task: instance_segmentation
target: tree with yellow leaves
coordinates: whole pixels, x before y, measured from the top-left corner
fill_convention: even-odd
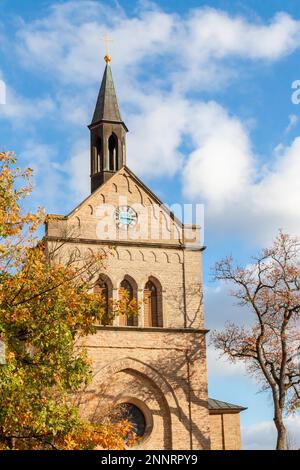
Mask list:
[[[125,420],[112,421],[109,417],[96,425],[82,421],[76,408],[72,403],[71,397],[82,389],[89,381],[91,364],[84,351],[74,347],[76,339],[95,332],[95,325],[106,312],[101,294],[91,294],[89,290],[91,280],[103,264],[103,258],[97,257],[68,263],[63,266],[57,263],[52,263],[43,243],[36,240],[33,233],[44,220],[44,212],[40,209],[35,213],[22,211],[22,200],[30,195],[31,189],[30,179],[32,171],[19,169],[14,155],[10,153],[0,153],[0,336],[6,347],[6,364],[0,366],[0,449],[92,449],[98,446],[111,449],[123,449],[128,439],[134,440],[129,422]],[[111,307],[114,314],[135,308],[126,299]]]

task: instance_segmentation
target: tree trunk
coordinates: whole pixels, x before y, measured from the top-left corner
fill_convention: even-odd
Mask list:
[[[282,412],[280,412],[280,416],[275,417],[274,420],[275,425],[277,430],[277,437],[276,450],[286,450],[286,429],[282,419]]]

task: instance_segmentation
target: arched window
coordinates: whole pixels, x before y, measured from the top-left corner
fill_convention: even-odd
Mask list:
[[[162,314],[162,295],[160,286],[152,281],[153,280],[148,280],[145,286],[144,291],[144,325],[152,327],[163,327]]]
[[[118,169],[118,140],[114,133],[109,138],[108,142],[109,156],[109,170],[112,171],[117,171]]]
[[[126,315],[121,315],[120,318],[120,325],[123,326],[138,326],[138,316],[136,315],[124,316]],[[133,287],[130,282],[126,279],[124,279],[121,283],[120,288],[127,293],[128,298],[128,302],[131,302],[134,298],[134,294]]]
[[[96,143],[93,147],[92,162],[92,174],[96,174],[100,172],[102,168],[102,145],[101,140],[98,136]]]
[[[127,292],[129,301],[131,301],[133,298],[133,289],[130,283],[127,279],[124,279],[121,283],[121,289],[122,289]]]
[[[97,167],[97,172],[100,172],[102,168],[102,145],[101,140],[99,137],[97,140],[97,147],[96,145],[97,150],[97,154],[96,161],[97,159],[96,169]]]
[[[91,172],[93,175],[98,172],[97,171],[96,169],[97,167],[97,148],[94,144],[92,154],[91,171]]]
[[[101,294],[103,301],[101,320],[101,324],[104,325],[111,325],[112,323],[112,319],[110,315],[109,302],[109,289],[108,285],[104,280],[100,279],[99,280],[94,288],[94,293],[96,293]]]

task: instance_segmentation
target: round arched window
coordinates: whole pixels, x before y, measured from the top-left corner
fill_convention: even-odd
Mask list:
[[[133,404],[129,403],[122,403],[117,405],[114,409],[114,414],[118,420],[128,420],[132,425],[132,431],[139,437],[143,437],[145,433],[146,429],[146,420],[144,415],[142,411],[138,407]]]

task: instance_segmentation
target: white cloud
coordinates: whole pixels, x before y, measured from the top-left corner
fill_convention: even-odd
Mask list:
[[[140,61],[151,56],[161,54],[164,49],[170,47],[170,35],[173,25],[173,15],[164,14],[158,10],[142,10],[138,16],[129,18],[119,9],[112,8],[105,3],[79,0],[75,2],[71,1],[62,5],[58,4],[52,6],[46,18],[28,23],[23,23],[18,32],[19,46],[19,55],[24,64],[31,68],[42,69],[51,75],[55,75],[57,80],[72,84],[89,85],[99,80],[101,58],[101,53],[104,49],[102,44],[104,32],[108,31],[114,42],[112,46],[114,61],[117,69],[126,70],[126,76],[130,75],[130,68],[135,71]]]
[[[190,134],[193,138],[196,149],[191,153],[183,173],[185,194],[190,199],[201,196],[216,210],[221,210],[228,204],[240,198],[243,193],[245,187],[249,186],[254,165],[251,153],[251,146],[247,132],[241,122],[236,118],[229,116],[225,110],[215,102],[198,104],[192,107],[193,119],[190,123]]]
[[[221,356],[219,351],[217,351],[211,346],[207,348],[207,366],[209,377],[214,377],[219,379],[223,377],[225,378],[236,377],[246,377],[246,368],[244,362],[239,362],[233,363],[229,361],[223,356]]]
[[[163,95],[146,98],[140,100],[140,112],[129,115],[128,126],[134,130],[128,137],[127,144],[127,152],[128,164],[132,169],[140,174],[161,176],[165,178],[173,176],[181,167],[183,162],[183,157],[179,149],[183,136],[183,131],[186,127],[188,115],[188,102],[182,99]]]
[[[113,8],[104,3],[87,0],[52,5],[46,18],[22,23],[18,31],[19,53],[24,63],[31,67],[40,68],[64,82],[82,84],[98,80],[101,45],[103,33],[108,30],[114,38],[112,49],[116,69],[122,70],[122,76],[126,80],[125,74],[131,78],[138,72],[142,71],[144,63],[150,64],[163,56],[168,60],[168,76],[176,87],[195,86],[195,82],[211,87],[213,78],[219,78],[216,74],[220,69],[220,62],[229,57],[241,57],[245,59],[274,61],[292,52],[300,46],[300,22],[285,13],[279,13],[268,23],[251,21],[239,16],[230,15],[223,11],[205,7],[194,9],[185,17],[161,11],[157,5],[144,3],[134,17],[128,17],[121,8]],[[149,71],[148,84],[152,81],[154,74]]]
[[[295,128],[299,121],[299,116],[298,116],[294,114],[290,114],[292,115],[289,115],[289,121],[288,125],[285,130],[285,134],[287,134],[292,130]]]
[[[35,71],[42,72],[46,79],[56,80],[56,101],[46,98],[30,102],[11,93],[11,103],[4,109],[5,117],[12,120],[26,116],[39,119],[45,111],[60,118],[75,127],[89,122],[101,73],[101,43],[103,34],[108,31],[113,38],[113,70],[121,102],[126,110],[126,122],[132,132],[128,137],[128,164],[142,176],[172,176],[182,170],[184,194],[187,198],[206,203],[206,213],[211,227],[222,225],[224,231],[235,231],[263,242],[280,226],[289,231],[299,230],[299,216],[300,188],[297,181],[299,143],[297,139],[288,147],[275,151],[268,166],[262,165],[253,151],[248,125],[215,102],[204,103],[190,98],[188,92],[218,86],[239,75],[239,68],[232,59],[260,60],[269,63],[290,54],[300,46],[300,22],[285,13],[279,13],[267,22],[229,14],[223,11],[210,8],[196,8],[185,16],[162,12],[155,4],[142,3],[134,16],[127,16],[121,8],[107,6],[107,3],[90,0],[77,0],[52,5],[44,18],[28,22],[20,21],[17,32],[18,53],[23,64]],[[70,187],[78,187],[78,173],[87,172],[86,150],[77,150],[66,158],[74,167]],[[88,183],[82,183],[82,176],[79,185],[81,194],[85,192]],[[190,148],[188,158],[184,160],[182,146]],[[289,130],[296,124],[295,117],[290,117]]]
[[[204,285],[205,311],[206,327],[209,329],[222,329],[225,325],[226,322],[233,322],[238,325],[242,326],[249,325],[253,322],[254,317],[251,311],[247,307],[239,305],[237,299],[229,294],[234,290],[235,285],[222,281],[218,281],[218,283],[210,286]]]
[[[255,232],[255,242],[268,243],[280,227],[291,233],[299,233],[300,227],[299,209],[300,205],[300,187],[297,176],[300,170],[300,137],[295,138],[290,146],[278,145],[268,160],[268,164],[262,164],[252,150],[248,126],[236,117],[231,116],[217,104],[206,103],[194,106],[193,123],[195,127],[193,134],[195,141],[195,150],[190,153],[183,172],[183,181],[184,193],[188,199],[206,203],[206,213],[207,221],[212,227],[216,224],[221,225],[224,232],[233,230],[242,234],[245,239],[253,238]]]
[[[250,325],[253,321],[253,314],[248,308],[237,305],[237,300],[230,295],[232,286],[227,283],[219,281],[217,285],[211,286],[204,285],[205,311],[205,326],[210,330],[222,330],[227,322],[233,322],[238,325],[243,326]],[[230,361],[210,344],[210,334],[208,334],[207,363],[209,377],[234,377],[246,378],[246,367],[243,361],[238,361],[234,364]]]
[[[294,19],[286,13],[279,13],[267,24],[256,22],[252,22],[240,16],[233,16],[225,12],[210,8],[203,8],[192,11],[187,23],[187,27],[190,34],[186,42],[186,52],[190,59],[197,59],[199,52],[204,56],[213,56],[217,58],[221,58],[231,55],[236,55],[253,59],[261,59],[276,60],[281,56],[289,53],[299,47],[300,41],[300,22]],[[189,44],[194,44],[191,48]]]
[[[16,93],[12,88],[8,86],[6,80],[6,101],[5,105],[2,105],[0,111],[0,120],[3,119],[10,120],[14,126],[27,126],[40,119],[45,115],[50,116],[55,112],[55,103],[51,97],[37,98],[32,99],[26,98]]]
[[[300,145],[300,137],[296,137],[289,147],[282,147],[280,154],[276,155],[272,166],[269,168],[264,177],[258,184],[253,186],[253,204],[262,215],[268,216],[282,224],[294,233],[299,230],[300,185],[297,176],[300,170],[300,161],[299,157]]]
[[[37,70],[42,70],[49,76],[55,75],[57,80],[80,83],[87,82],[89,75],[91,81],[93,75],[96,53],[96,44],[100,45],[101,33],[95,21],[96,18],[105,17],[105,9],[98,2],[90,1],[78,2],[72,1],[62,4],[55,4],[49,7],[49,14],[43,18],[36,20],[31,23],[22,22],[17,33],[18,41],[19,56],[24,64]]]
[[[250,426],[242,427],[243,445],[243,450],[271,450],[276,448],[276,431],[274,423],[271,421],[263,421]],[[295,415],[293,416],[289,416],[285,421],[286,427],[288,431],[288,439],[294,449],[296,450],[300,448],[300,415]]]
[[[300,44],[300,22],[284,13],[280,13],[274,16],[270,22],[266,23],[251,21],[241,16],[232,15],[220,10],[205,7],[192,10],[187,18],[177,24],[176,32],[177,50],[179,54],[180,66],[174,74],[176,89],[185,90],[198,87],[211,88],[221,88],[230,80],[239,76],[238,68],[234,64],[229,65],[228,59],[239,59],[258,60],[270,62],[275,61],[297,49]]]
[[[65,198],[64,189],[65,188],[64,181],[65,180],[62,168],[57,162],[58,158],[56,149],[50,146],[37,141],[29,140],[25,140],[23,146],[23,150],[18,156],[21,166],[33,168],[34,174],[34,186],[32,196],[30,199],[30,203],[36,207],[41,205],[46,202],[47,206],[46,209],[50,212],[56,212],[62,199]]]
[[[90,191],[89,175],[89,171],[90,151],[86,142],[82,141],[77,141],[73,147],[71,153],[71,158],[66,162],[65,167],[65,172],[71,175],[70,184],[71,194],[75,195],[79,202],[89,195]]]
[[[91,108],[89,105],[91,103],[95,104],[95,95],[91,96],[90,90],[84,90],[79,94],[69,93],[65,90],[62,92],[58,92],[56,97],[57,101],[57,117],[66,124],[79,128],[84,129],[86,124],[90,123],[92,115]],[[87,135],[87,141],[88,139],[88,132]]]

